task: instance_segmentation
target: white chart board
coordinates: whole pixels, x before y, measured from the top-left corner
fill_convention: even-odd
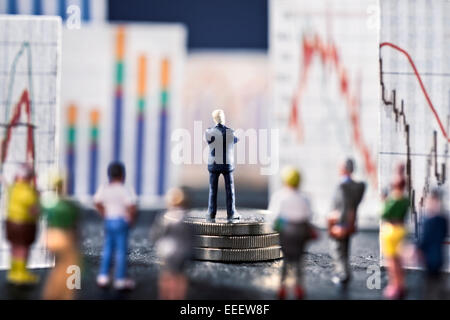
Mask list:
[[[272,127],[280,129],[280,166],[293,165],[299,168],[303,175],[303,189],[311,198],[315,213],[314,222],[321,226],[325,226],[326,217],[330,210],[333,193],[339,182],[338,164],[350,155],[356,162],[355,179],[366,181],[368,188],[358,213],[358,226],[364,228],[377,228],[379,219],[378,175],[377,166],[379,86],[378,75],[378,2],[372,0],[358,1],[347,0],[337,1],[272,0],[270,4],[270,52],[272,69],[273,95],[271,111]],[[270,184],[271,193],[281,186],[279,175],[273,175]]]
[[[121,160],[126,166],[128,184],[138,190],[138,176],[141,179],[139,197],[141,208],[151,208],[161,206],[163,202],[163,195],[168,188],[177,184],[178,166],[173,165],[170,158],[171,142],[171,132],[179,126],[180,118],[182,79],[186,49],[186,32],[183,26],[176,24],[138,24],[112,25],[93,25],[76,30],[64,29],[63,37],[62,113],[61,117],[62,129],[61,157],[65,165],[74,175],[73,194],[84,203],[90,203],[96,188],[107,181],[107,167],[111,160]],[[75,134],[72,151],[70,151],[69,131],[71,126],[68,118],[70,105],[76,108],[76,121],[72,124]],[[94,110],[98,111],[98,124],[92,123],[91,114]],[[95,146],[97,161],[92,162],[92,151]],[[96,130],[96,146],[92,144],[94,126]],[[74,154],[73,165],[69,163],[69,152]],[[143,124],[141,135],[138,132],[140,118]],[[121,115],[117,118],[117,108],[119,102]],[[142,165],[137,165],[139,157]]]
[[[381,12],[380,51],[381,81],[383,93],[380,109],[380,179],[382,188],[388,186],[395,165],[400,162],[409,163],[411,168],[407,173],[407,178],[411,183],[408,192],[413,201],[411,215],[407,218],[411,238],[416,238],[420,231],[421,221],[424,215],[422,203],[431,187],[442,186],[448,199],[448,157],[450,114],[450,2],[445,0],[429,1],[424,0],[414,1],[402,0],[388,1],[382,0],[380,2]],[[448,240],[446,246],[447,254],[450,249]],[[445,205],[449,208],[448,200]]]
[[[42,192],[46,192],[45,173],[58,164],[58,152],[57,148],[58,138],[57,124],[59,100],[61,65],[61,18],[42,18],[27,16],[0,16],[0,124],[13,124],[13,115],[20,108],[19,123],[34,125],[31,140],[25,126],[16,126],[12,127],[2,174],[7,182],[12,182],[18,164],[27,161],[27,144],[31,143],[34,147],[34,162],[37,175],[38,189]],[[53,262],[44,245],[45,235],[45,224],[41,221],[38,237],[31,250],[29,266],[34,267],[44,267]],[[6,186],[2,183],[1,190],[1,218],[2,228],[0,228],[0,268],[7,268],[9,264],[9,249],[4,234],[3,221],[6,215]],[[5,141],[7,128],[3,126],[0,131],[1,140]],[[27,111],[27,104],[30,108],[30,122]]]

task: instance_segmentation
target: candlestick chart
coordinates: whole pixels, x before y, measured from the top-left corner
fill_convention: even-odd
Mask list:
[[[426,1],[381,1],[381,24],[379,54],[380,85],[381,89],[380,138],[379,162],[381,187],[388,187],[393,168],[399,163],[406,164],[407,191],[411,204],[410,214],[407,221],[411,237],[417,239],[420,233],[423,219],[425,215],[424,201],[432,188],[441,187],[448,200],[448,173],[450,110],[450,63],[448,51],[450,45],[448,16],[450,5],[447,1],[437,1],[430,3]]]

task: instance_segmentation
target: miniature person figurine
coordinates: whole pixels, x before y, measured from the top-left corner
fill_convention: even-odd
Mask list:
[[[351,276],[349,264],[350,246],[351,236],[356,232],[357,210],[359,205],[362,200],[365,190],[365,183],[361,182],[356,182],[351,178],[355,168],[353,159],[347,158],[340,166],[340,172],[342,179],[338,186],[333,199],[332,207],[332,211],[328,220],[328,231],[332,241],[332,249],[331,254],[333,258],[335,266],[334,275],[332,278],[333,283],[340,285],[345,285],[350,280]]]
[[[26,267],[29,254],[30,247],[35,240],[37,229],[37,224],[39,213],[39,195],[36,189],[34,181],[34,170],[30,165],[26,164],[20,166],[16,174],[14,183],[9,187],[6,227],[6,235],[11,247],[11,268],[7,276],[8,282],[18,285],[28,285],[38,283],[38,277],[28,271]]]
[[[380,230],[380,235],[383,254],[386,260],[388,270],[389,280],[388,286],[384,289],[384,296],[389,299],[399,299],[403,297],[405,293],[404,282],[404,277],[401,260],[401,254],[404,237],[406,236],[406,230],[404,226],[404,222],[410,206],[410,200],[405,196],[404,191],[406,186],[405,167],[402,163],[396,169],[391,185],[391,192],[385,200],[382,215],[382,224]]]
[[[109,276],[112,259],[115,255],[115,275],[114,288],[118,290],[131,290],[136,286],[132,279],[127,278],[127,263],[128,235],[130,226],[134,223],[136,216],[137,198],[133,190],[125,187],[125,178],[126,174],[124,165],[119,162],[114,162],[109,165],[108,170],[109,183],[100,187],[94,197],[94,202],[97,209],[101,215],[105,220],[105,239],[100,271],[97,280],[97,284],[101,287],[105,287],[109,285],[110,280]]]
[[[72,266],[80,266],[77,233],[77,227],[81,209],[79,205],[65,196],[65,180],[61,174],[57,173],[51,173],[50,182],[52,192],[42,199],[43,214],[46,216],[48,224],[47,237],[47,247],[55,256],[55,266],[48,277],[43,294],[43,298],[47,300],[73,300],[77,283],[73,283],[74,288],[67,285],[68,275],[68,268]]]
[[[225,126],[225,115],[223,110],[216,110],[212,112],[212,117],[217,126],[207,129],[205,135],[210,151],[208,163],[208,170],[210,174],[209,189],[208,219],[213,220],[215,219],[217,208],[217,196],[218,182],[220,175],[224,175],[226,194],[227,218],[229,222],[235,219],[240,219],[240,215],[236,212],[235,205],[235,200],[234,179],[233,175],[234,167],[234,145],[239,141],[235,135],[233,130]]]
[[[444,289],[442,285],[446,281],[442,281],[441,274],[441,270],[445,260],[443,244],[447,235],[448,229],[448,223],[445,210],[443,206],[442,195],[442,191],[438,188],[433,188],[430,193],[426,198],[425,203],[425,217],[417,246],[423,261],[426,273],[425,276],[425,299],[438,299],[442,298]]]
[[[280,243],[284,258],[281,275],[280,287],[278,294],[278,299],[285,299],[287,294],[285,283],[289,267],[295,268],[296,280],[295,294],[298,299],[303,299],[305,293],[302,281],[302,257],[307,243],[312,237],[314,230],[310,224],[312,213],[309,200],[303,193],[298,190],[301,182],[301,176],[299,171],[292,167],[287,167],[282,170],[281,176],[283,184],[283,188],[274,193],[271,199],[268,210],[270,211],[268,222],[274,224],[274,230],[280,233]]]
[[[150,234],[151,239],[155,244],[156,251],[162,263],[158,284],[159,290],[159,299],[166,300],[180,300],[185,299],[188,286],[188,280],[185,274],[185,269],[190,260],[193,258],[193,231],[189,224],[185,224],[185,218],[187,203],[187,194],[181,189],[175,188],[168,191],[166,198],[168,209],[167,215],[171,217],[167,220],[162,214],[152,226]]]

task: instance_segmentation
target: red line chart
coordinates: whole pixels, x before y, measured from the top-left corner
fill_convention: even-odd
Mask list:
[[[384,42],[380,44],[380,48],[387,47],[393,48],[395,50],[402,53],[408,60],[418,81],[422,91],[424,95],[428,105],[432,112],[439,126],[440,130],[442,134],[449,143],[450,139],[446,130],[434,106],[424,85],[420,75],[414,62],[412,58],[409,53],[405,50],[394,44],[389,42]]]
[[[27,126],[26,158],[27,162],[34,163],[35,158],[34,137],[34,127],[31,122],[31,104],[29,96],[28,90],[24,90],[18,102],[13,111],[12,117],[9,122],[5,125],[6,131],[5,135],[1,142],[1,155],[0,159],[2,164],[6,161],[8,153],[8,148],[11,140],[12,134],[13,129],[19,126]],[[27,118],[27,122],[21,125],[20,120],[22,112],[25,112]]]
[[[35,127],[32,123],[33,119],[32,101],[31,97],[33,96],[32,75],[31,51],[30,42],[24,41],[14,58],[11,67],[8,88],[5,112],[5,123],[0,125],[6,129],[5,133],[1,140],[0,149],[0,165],[2,168],[8,158],[10,143],[13,133],[13,129],[20,127],[26,127],[27,132],[26,137],[26,148],[25,161],[35,167],[35,144],[34,133]],[[28,84],[29,88],[22,91],[22,93],[17,104],[13,107],[11,102],[14,87],[18,64],[21,59],[25,59],[26,54]],[[26,113],[26,123],[20,123],[22,112]],[[12,108],[12,115],[9,119],[9,112]]]
[[[378,184],[377,179],[377,167],[369,148],[363,136],[361,128],[359,108],[360,107],[359,96],[350,84],[347,68],[341,62],[338,50],[333,42],[324,42],[316,33],[313,37],[303,37],[302,45],[303,59],[300,64],[300,76],[298,86],[293,96],[289,120],[289,127],[295,132],[299,142],[303,141],[304,135],[300,110],[301,100],[309,81],[309,73],[315,56],[318,56],[323,66],[330,66],[338,78],[340,92],[346,103],[348,110],[352,131],[353,143],[363,158],[365,171],[369,178],[372,185],[376,188]]]
[[[402,53],[407,59],[410,65],[413,70],[413,74],[418,81],[422,92],[427,102],[428,106],[433,114],[442,134],[446,141],[445,155],[447,156],[448,152],[448,144],[450,141],[446,130],[432,102],[423,82],[419,72],[411,56],[407,51],[392,43],[383,41],[380,45],[380,79],[382,103],[386,106],[391,106],[397,123],[401,123],[405,136],[406,158],[406,170],[408,194],[411,202],[411,213],[414,220],[415,234],[418,237],[420,215],[423,207],[424,201],[429,191],[431,177],[434,176],[438,185],[443,185],[446,181],[446,162],[438,163],[437,156],[438,152],[437,148],[437,131],[433,129],[433,145],[430,152],[427,155],[426,170],[425,168],[426,176],[422,190],[422,194],[418,197],[418,203],[419,211],[416,207],[416,191],[413,187],[412,168],[412,156],[410,139],[411,131],[411,124],[407,118],[404,101],[402,98],[398,107],[397,94],[395,89],[392,90],[391,98],[387,99],[385,84],[383,80],[383,65],[381,55],[381,49],[384,47],[389,47],[398,52]],[[432,170],[434,166],[434,173]]]

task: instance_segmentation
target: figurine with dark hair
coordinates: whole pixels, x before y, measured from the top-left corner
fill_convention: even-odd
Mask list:
[[[421,259],[426,271],[425,280],[425,298],[430,299],[438,299],[442,298],[443,290],[441,272],[445,259],[444,249],[443,244],[448,232],[448,222],[445,213],[446,213],[442,199],[442,191],[438,188],[434,188],[426,198],[425,203],[425,217],[422,223],[422,228],[417,246],[420,253]]]
[[[316,236],[314,228],[310,224],[312,213],[309,200],[307,196],[298,190],[301,183],[301,177],[300,172],[296,169],[291,167],[287,167],[282,170],[281,176],[283,183],[283,188],[275,192],[272,197],[268,209],[270,213],[268,218],[268,222],[273,224],[274,230],[280,233],[280,243],[282,250],[284,259],[282,267],[280,286],[278,293],[278,299],[285,299],[287,295],[286,286],[286,278],[290,267],[294,269],[296,276],[295,294],[297,299],[303,299],[305,294],[302,278],[303,272],[302,261],[307,242]]]
[[[384,289],[384,297],[390,299],[399,299],[403,297],[405,293],[404,278],[404,274],[402,266],[401,255],[403,247],[403,241],[407,233],[404,222],[410,207],[410,200],[405,194],[406,181],[405,172],[405,166],[401,163],[396,169],[392,180],[390,193],[385,200],[382,215],[382,223],[380,231],[380,235],[383,254],[386,260],[388,270],[389,280],[388,286]]]
[[[336,284],[346,284],[351,278],[349,263],[350,249],[350,243],[351,237],[356,231],[357,211],[358,207],[362,200],[366,187],[364,182],[356,182],[351,178],[355,168],[353,159],[347,159],[340,165],[340,172],[342,179],[338,186],[333,199],[332,207],[332,211],[328,219],[328,231],[332,241],[332,249],[331,254],[333,258],[335,266],[335,271],[331,281]]]
[[[123,164],[119,162],[114,162],[109,165],[108,170],[109,183],[100,187],[94,197],[94,202],[97,209],[105,220],[105,239],[100,271],[97,280],[97,284],[101,287],[105,287],[109,285],[110,279],[109,275],[112,259],[115,256],[115,276],[114,287],[118,290],[126,290],[133,289],[135,285],[132,279],[127,278],[127,262],[128,234],[130,226],[134,223],[136,216],[136,208],[137,198],[133,190],[125,187],[125,168]]]
[[[159,298],[163,300],[176,300],[185,299],[188,287],[188,280],[185,271],[188,263],[193,257],[193,231],[190,224],[185,223],[185,215],[187,211],[188,201],[186,192],[183,189],[175,188],[168,191],[166,198],[168,209],[167,213],[158,217],[151,229],[150,236],[151,240],[155,243],[155,248],[158,256],[161,260],[161,267],[158,284],[159,290]]]
[[[34,170],[29,164],[22,164],[19,168],[15,176],[14,182],[8,189],[7,217],[6,222],[6,235],[11,247],[11,268],[7,277],[8,282],[18,285],[28,285],[38,283],[38,277],[28,271],[26,267],[31,245],[35,241],[37,230],[37,223],[39,216],[39,195],[34,182]]]
[[[225,126],[225,115],[223,110],[216,110],[211,114],[216,125],[215,127],[207,129],[205,135],[210,151],[208,163],[208,170],[210,174],[209,188],[208,219],[215,220],[217,209],[217,200],[218,182],[220,175],[224,175],[226,195],[227,217],[228,221],[231,222],[236,219],[240,219],[240,215],[236,212],[235,205],[235,195],[233,171],[234,171],[234,145],[239,141],[232,129]]]

